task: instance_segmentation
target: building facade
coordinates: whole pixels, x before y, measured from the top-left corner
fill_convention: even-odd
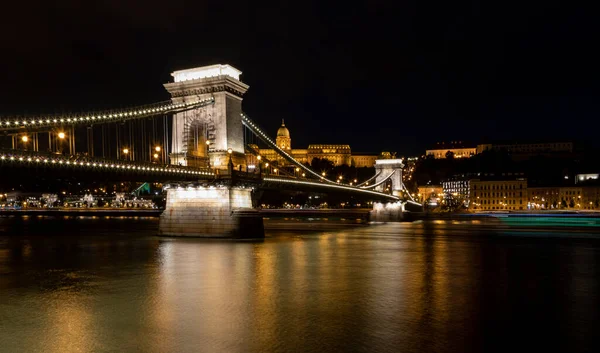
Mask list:
[[[557,142],[535,143],[531,143],[479,144],[474,147],[464,145],[462,141],[452,141],[449,143],[442,142],[436,144],[434,148],[426,150],[426,156],[431,156],[436,159],[446,159],[448,152],[452,152],[454,158],[468,158],[486,151],[505,151],[512,154],[523,155],[532,155],[544,153],[572,153],[574,149],[573,142]]]
[[[525,143],[503,144],[483,144],[477,145],[476,153],[481,153],[487,150],[506,151],[512,153],[522,154],[539,153],[550,152],[555,153],[560,152],[573,153],[573,142],[550,142],[548,143]]]
[[[431,206],[436,206],[440,204],[444,194],[443,191],[442,185],[427,185],[423,186],[419,186],[418,189],[417,199],[422,203],[425,203]]]
[[[532,187],[528,189],[528,209],[551,210],[553,209],[594,210],[600,209],[600,185],[591,185],[587,186],[575,186],[553,187]]]
[[[486,180],[474,179],[470,180],[470,195],[471,203],[469,208],[473,210],[484,210],[488,211],[499,210],[526,210],[528,199],[527,179],[523,178],[517,178],[510,180]]]
[[[284,150],[301,163],[306,164],[310,164],[314,158],[319,158],[331,161],[335,166],[346,165],[358,167],[374,167],[375,161],[380,156],[376,155],[362,154],[352,155],[351,149],[349,145],[339,144],[311,144],[305,149],[293,149],[291,136],[289,130],[282,119],[282,123],[277,132],[276,143],[278,147]],[[288,164],[274,149],[259,149],[259,153],[268,160],[276,161],[281,165]]]
[[[465,207],[469,207],[470,195],[470,179],[463,177],[455,177],[450,179],[443,182],[442,183],[443,199],[447,202],[452,199],[460,201]]]
[[[426,156],[432,156],[436,159],[443,159],[447,158],[448,152],[451,152],[455,158],[468,158],[476,154],[476,147],[471,147],[463,145],[462,141],[453,141],[448,144],[444,143],[446,142],[437,143],[434,149],[426,150]]]

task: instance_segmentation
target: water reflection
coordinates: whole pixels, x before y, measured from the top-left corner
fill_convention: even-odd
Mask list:
[[[380,351],[453,352],[507,351],[514,347],[537,349],[562,348],[569,351],[592,351],[598,347],[595,334],[600,325],[598,304],[600,298],[598,272],[600,245],[597,240],[564,240],[515,237],[491,229],[488,225],[442,222],[330,228],[300,232],[301,224],[280,223],[263,242],[208,241],[154,238],[155,220],[88,219],[71,219],[49,237],[45,231],[57,225],[52,220],[0,221],[0,229],[15,229],[14,234],[0,236],[0,348],[12,352],[138,351],[143,352],[267,352]]]

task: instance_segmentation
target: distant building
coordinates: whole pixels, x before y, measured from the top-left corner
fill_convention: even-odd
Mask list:
[[[478,154],[488,150],[503,151],[516,154],[524,154],[551,153],[561,152],[572,153],[573,151],[573,142],[547,142],[545,143],[515,143],[493,144],[478,144],[476,153]]]
[[[442,199],[444,194],[443,190],[442,185],[427,185],[423,186],[418,186],[418,198],[422,203],[426,203],[432,206],[439,205]]]
[[[574,149],[574,142],[565,142],[521,143],[507,143],[485,144],[479,144],[474,147],[469,146],[460,141],[452,141],[448,143],[443,142],[437,143],[435,147],[426,151],[426,156],[432,156],[436,159],[442,159],[447,158],[448,152],[452,152],[455,158],[467,158],[486,151],[505,151],[512,154],[519,155],[531,155],[547,153],[573,153]]]
[[[456,199],[461,200],[466,207],[468,207],[470,198],[470,178],[468,177],[457,176],[442,182],[442,187],[443,195],[444,199]]]
[[[277,132],[276,143],[278,147],[284,150],[301,163],[310,164],[314,158],[326,159],[332,162],[335,166],[346,165],[358,167],[374,167],[376,159],[381,157],[378,155],[362,154],[352,155],[351,149],[349,145],[339,144],[310,144],[307,149],[292,149],[292,140],[289,130],[285,125],[283,120]],[[259,149],[259,153],[268,160],[277,161],[282,164],[288,164],[274,149]],[[253,158],[248,158],[250,164],[254,164],[258,162]]]
[[[575,184],[580,183],[588,181],[595,180],[595,181],[599,180],[600,174],[600,173],[589,173],[587,174],[579,174],[575,175]]]
[[[379,159],[381,155],[373,154],[375,155],[365,154],[360,154],[356,155],[352,155],[351,157],[352,161],[352,166],[354,166],[358,168],[367,167],[373,167],[375,164],[375,160]]]
[[[471,147],[463,145],[463,141],[453,141],[447,144],[445,142],[437,143],[434,149],[426,150],[426,156],[432,156],[436,159],[442,159],[447,158],[448,152],[452,152],[454,158],[468,158],[476,154],[476,147]]]
[[[474,179],[470,180],[470,195],[471,203],[469,208],[473,210],[523,210],[527,209],[527,199],[528,195],[527,184],[527,179],[523,178],[516,178],[505,180],[488,180]]]
[[[533,187],[528,189],[528,209],[563,209],[586,210],[591,210],[600,209],[600,185],[591,185],[589,186],[571,186],[549,187]]]

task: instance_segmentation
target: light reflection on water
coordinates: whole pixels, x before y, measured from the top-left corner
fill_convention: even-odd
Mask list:
[[[350,226],[334,222],[314,223],[304,231],[305,223],[268,221],[265,241],[214,241],[155,237],[156,219],[75,218],[67,219],[0,219],[0,279],[0,352],[325,352],[333,351],[372,352],[378,351],[453,352],[510,351],[516,347],[537,350],[593,351],[598,347],[600,242],[595,239],[538,239],[519,229],[494,231],[493,225],[450,221]],[[538,230],[536,234],[552,234]]]

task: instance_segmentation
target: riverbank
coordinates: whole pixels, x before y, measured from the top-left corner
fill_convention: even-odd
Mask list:
[[[20,215],[39,216],[128,216],[159,217],[163,210],[157,209],[95,209],[31,209],[9,210],[0,210],[0,216]]]

